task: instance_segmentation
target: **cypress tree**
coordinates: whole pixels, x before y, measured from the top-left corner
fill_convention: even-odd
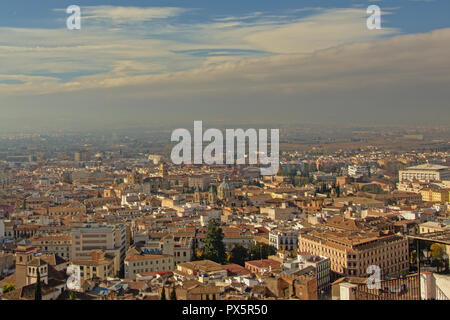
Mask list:
[[[39,266],[37,269],[37,278],[35,286],[35,300],[42,300],[41,284],[40,277]]]
[[[177,300],[175,288],[175,286],[173,286],[172,289],[170,296],[170,300]]]

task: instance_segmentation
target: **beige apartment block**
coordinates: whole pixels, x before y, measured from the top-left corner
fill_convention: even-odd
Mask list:
[[[331,264],[331,270],[339,275],[363,277],[368,275],[367,268],[372,265],[380,267],[382,277],[387,277],[403,275],[407,273],[409,269],[409,255],[408,240],[402,236],[390,234],[386,235],[367,234],[352,232],[311,231],[299,235],[299,251],[303,251],[330,258]]]
[[[80,276],[81,280],[86,280],[94,278],[98,278],[105,281],[108,277],[112,277],[115,275],[114,260],[114,255],[108,254],[101,250],[94,250],[90,252],[90,259],[73,260],[72,264],[80,268]]]
[[[39,249],[41,253],[48,254],[55,254],[63,258],[71,259],[71,255],[72,239],[71,235],[48,235],[44,236],[36,236],[30,239],[31,243],[34,247]]]
[[[121,224],[110,225],[108,224],[88,223],[72,228],[72,259],[74,260],[91,259],[91,251],[100,249],[115,256],[114,261],[114,269],[116,273],[122,268],[125,255],[127,241],[125,225]]]
[[[125,258],[125,278],[127,279],[136,280],[136,275],[140,273],[155,272],[173,270],[175,269],[174,257],[170,255],[160,254],[134,254],[136,255],[129,256]]]
[[[408,181],[415,181],[413,180],[422,181],[439,181],[450,180],[450,167],[439,165],[431,164],[423,164],[411,167],[409,167],[399,171],[399,182]]]

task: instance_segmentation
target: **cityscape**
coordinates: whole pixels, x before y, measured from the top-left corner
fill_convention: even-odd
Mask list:
[[[221,312],[266,315],[268,302],[281,300],[324,301],[450,300],[450,107],[449,103],[450,33],[448,18],[441,14],[450,4],[438,1],[345,1],[338,7],[330,1],[317,1],[317,7],[292,1],[217,4],[191,0],[170,7],[162,1],[151,2],[89,1],[31,4],[35,17],[23,11],[26,1],[0,4],[0,180],[0,300],[111,300],[246,301],[258,305],[227,305],[226,310],[185,304],[180,315],[206,315],[214,317]],[[417,12],[425,14],[422,22],[415,21]],[[294,35],[303,41],[293,44]]]

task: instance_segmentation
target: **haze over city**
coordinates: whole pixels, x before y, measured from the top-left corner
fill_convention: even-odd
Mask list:
[[[86,318],[88,300],[115,301],[94,309],[108,319],[143,317],[185,319],[257,316],[261,319],[280,319],[300,314],[327,315],[358,313],[344,301],[377,301],[384,313],[385,300],[414,301],[427,311],[439,310],[421,301],[450,300],[450,19],[449,0],[226,0],[79,0],[17,0],[0,2],[0,302],[3,318],[39,316]],[[390,308],[391,319],[409,318],[405,311],[417,308]],[[36,303],[32,308],[7,305],[16,300]],[[373,308],[360,303],[362,318]],[[84,300],[82,307],[67,306],[75,300]],[[43,308],[42,300],[60,300]],[[118,301],[134,303],[130,309]],[[327,308],[331,300],[343,301]]]

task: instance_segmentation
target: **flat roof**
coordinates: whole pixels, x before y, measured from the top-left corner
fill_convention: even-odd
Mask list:
[[[444,231],[439,231],[416,235],[408,235],[407,237],[412,239],[428,241],[439,243],[443,244],[450,245],[450,230],[446,230]]]
[[[441,165],[433,164],[421,164],[419,165],[413,166],[405,168],[405,170],[439,170],[450,169],[450,167]]]

